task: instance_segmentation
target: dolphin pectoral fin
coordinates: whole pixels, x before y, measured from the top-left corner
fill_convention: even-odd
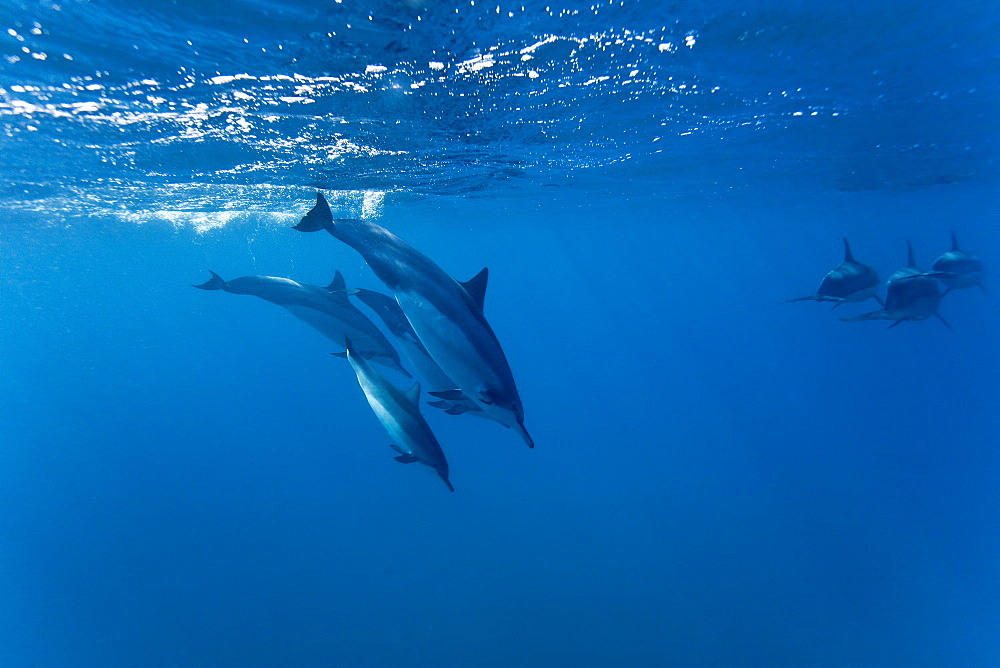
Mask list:
[[[401,455],[405,456],[409,456],[411,454],[404,450],[399,446],[393,443],[389,443],[390,447]]]
[[[478,392],[480,402],[489,405],[495,404],[495,400],[492,395],[488,390],[482,390]]]
[[[293,229],[304,232],[314,232],[323,229],[331,229],[333,225],[333,220],[331,211],[326,199],[321,192],[317,192],[317,201],[313,208],[307,213]]]
[[[397,461],[404,464],[408,464],[413,463],[418,461],[417,458],[409,454],[404,454],[406,455],[401,455],[393,458]]]
[[[443,400],[439,400],[437,401],[427,402],[427,405],[437,408],[442,409],[446,409],[450,408],[452,404],[450,402]]]
[[[941,297],[942,298],[946,295],[951,292],[952,288],[950,287],[948,287],[942,292]]]
[[[409,388],[405,393],[406,397],[414,404],[412,405],[419,407],[420,390],[420,386],[419,381]]]
[[[344,359],[348,359],[348,354],[345,350],[344,352],[335,352],[331,353],[331,355]]]
[[[838,302],[840,301],[834,303],[830,310],[832,311],[840,306],[842,302]]]
[[[790,299],[782,300],[782,303],[788,303],[802,301],[809,301],[807,300],[818,301],[820,296],[816,295],[807,296],[795,298]]]
[[[897,320],[891,324],[888,328],[889,329],[893,328],[905,321],[901,319]]]
[[[205,283],[198,285],[191,285],[193,287],[205,290],[217,290],[224,289],[227,283],[216,273],[210,270],[211,278]]]
[[[449,401],[454,401],[463,399],[465,396],[463,392],[459,389],[451,389],[453,390],[437,391],[431,391],[427,393],[432,396]]]
[[[880,305],[884,307],[886,305],[885,304],[882,298],[881,298],[877,295],[872,295],[872,298],[876,300]]]
[[[948,329],[952,329],[952,327],[948,321],[943,318],[939,313],[934,314]]]
[[[466,291],[477,305],[481,312],[484,308],[484,303],[486,290],[488,279],[488,268],[484,267],[477,275],[465,282],[460,282]]]
[[[977,283],[977,284],[980,288],[984,294],[989,294],[989,290],[988,289],[984,283],[980,282],[981,283]]]

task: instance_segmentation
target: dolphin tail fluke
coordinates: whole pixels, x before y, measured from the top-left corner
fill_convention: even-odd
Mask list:
[[[193,285],[193,287],[205,290],[220,290],[225,288],[226,282],[216,273],[210,270],[211,278],[205,283],[198,285]]]
[[[945,319],[938,313],[934,314],[948,329],[952,329],[952,327],[949,322]]]
[[[293,229],[304,232],[313,232],[325,229],[330,230],[333,225],[333,220],[331,211],[327,201],[321,192],[317,192],[317,203],[300,221]]]

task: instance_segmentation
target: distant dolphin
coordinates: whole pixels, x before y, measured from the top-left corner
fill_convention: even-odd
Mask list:
[[[420,462],[434,469],[453,493],[454,489],[449,480],[449,467],[444,454],[436,438],[419,410],[420,385],[416,383],[406,393],[400,390],[386,380],[362,357],[357,354],[350,339],[346,341],[347,357],[355,372],[370,406],[392,439],[391,447],[400,454],[395,459],[402,463]]]
[[[284,278],[264,276],[248,276],[226,281],[214,272],[210,271],[212,278],[204,284],[192,286],[206,290],[222,290],[230,293],[252,295],[283,307],[295,316],[308,324],[339,345],[344,345],[347,337],[352,339],[359,354],[366,356],[377,362],[412,377],[402,366],[397,352],[378,328],[359,310],[348,299],[343,278],[337,271],[332,286],[342,285],[344,290],[334,291]]]
[[[454,392],[458,394],[452,399],[429,402],[429,405],[439,408],[452,415],[462,414],[467,412],[471,415],[486,416],[481,408],[458,390],[454,390],[457,384],[448,377],[431,357],[411,327],[405,315],[394,298],[375,291],[364,289],[353,289],[348,292],[359,299],[376,313],[396,339],[403,353],[416,370],[419,377],[423,380],[424,386],[431,394]]]
[[[523,424],[523,407],[507,360],[496,336],[484,316],[483,305],[488,274],[486,268],[466,283],[456,281],[426,256],[386,229],[367,221],[348,219],[334,219],[323,193],[317,193],[317,203],[294,229],[310,233],[323,229],[359,252],[374,272],[392,291],[417,336],[432,358],[465,395],[476,402],[488,416],[508,427],[515,429],[530,447],[535,447]]]
[[[822,281],[816,294],[783,301],[790,302],[809,300],[835,302],[834,308],[845,302],[860,302],[872,298],[883,304],[882,300],[877,296],[876,291],[880,282],[876,271],[869,266],[856,261],[853,256],[848,240],[844,238],[845,257],[842,263],[826,274]]]
[[[942,295],[936,280],[916,266],[912,245],[907,241],[908,263],[906,267],[893,273],[888,280],[885,303],[882,310],[853,317],[840,319],[846,321],[876,320],[895,320],[891,328],[906,320],[922,320],[933,316],[938,318],[947,327],[951,327],[937,311]]]
[[[988,292],[982,281],[985,273],[983,262],[979,258],[960,249],[958,243],[957,236],[953,230],[951,235],[952,243],[952,249],[939,257],[932,266],[932,273],[948,287],[944,294],[953,289],[964,289],[978,285],[983,291]]]

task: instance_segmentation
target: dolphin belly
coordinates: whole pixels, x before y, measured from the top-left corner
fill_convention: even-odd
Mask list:
[[[517,425],[517,418],[512,412],[497,405],[496,399],[509,396],[513,381],[506,381],[496,367],[506,367],[506,361],[498,344],[494,347],[495,336],[470,316],[466,318],[447,317],[437,308],[419,295],[401,291],[396,294],[400,306],[427,352],[448,378],[454,381],[459,389],[493,419],[508,427]]]

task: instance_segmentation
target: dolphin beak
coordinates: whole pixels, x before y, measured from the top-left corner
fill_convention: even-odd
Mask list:
[[[524,441],[525,441],[529,448],[534,448],[535,446],[533,440],[524,427],[523,423],[519,422],[515,428]]]

